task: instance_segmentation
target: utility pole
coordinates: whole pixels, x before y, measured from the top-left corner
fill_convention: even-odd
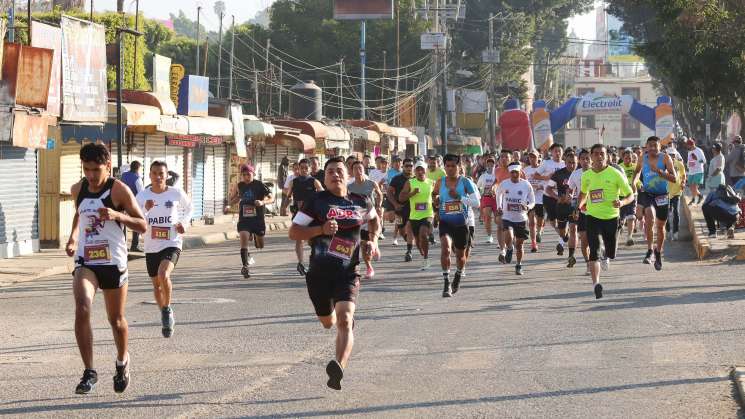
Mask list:
[[[256,69],[255,64],[254,62],[254,92],[255,106],[256,116],[260,118],[259,99],[259,95],[258,74],[258,69]]]
[[[196,35],[196,62],[195,73],[198,74],[200,65],[200,47],[199,43],[200,37],[200,15],[202,7],[198,5],[197,10]]]
[[[442,32],[445,37],[445,46],[442,51],[442,68],[441,103],[440,126],[440,134],[442,139],[444,154],[447,154],[448,150],[447,125],[447,66],[448,68],[447,59],[447,26],[445,18],[443,21],[438,23],[442,26]],[[437,20],[440,20],[439,10],[437,13]],[[440,5],[440,1],[438,0],[438,9]]]
[[[8,41],[12,44],[15,40],[15,0],[12,0],[10,9],[8,13]]]
[[[343,62],[344,58],[343,57],[340,59],[339,66],[339,99],[340,119],[343,120],[344,118],[344,113],[343,90]]]
[[[280,60],[279,89],[279,116],[282,117],[283,115],[282,99],[283,91],[283,61]]]
[[[232,100],[233,90],[233,82],[234,62],[234,58],[235,36],[235,18],[232,14],[232,24],[231,28],[232,36],[231,43],[230,64],[229,87],[229,91],[228,98]]]
[[[132,85],[132,89],[135,90],[137,89],[137,78],[138,74],[137,69],[138,45],[137,39],[135,39],[134,48],[133,74]],[[135,31],[139,31],[139,0],[135,0],[136,2],[135,25]]]
[[[223,38],[223,24],[224,12],[221,11],[219,17],[219,40],[218,49],[219,47],[218,55],[218,59],[217,70],[218,74],[217,81],[217,87],[216,91],[218,100],[221,96],[221,79],[222,75],[221,70],[222,52]]]
[[[121,171],[122,163],[122,153],[124,130],[122,119],[122,80],[123,76],[122,59],[122,33],[130,34],[138,37],[142,35],[142,33],[126,28],[117,28],[116,30],[118,43],[117,50],[116,78],[117,92],[117,166]]]
[[[399,94],[400,62],[400,0],[395,0],[396,28],[396,70],[395,93],[395,101],[393,117],[393,121],[396,126],[400,126],[399,103]]]
[[[271,39],[269,38],[267,38],[266,45],[265,64],[265,72],[268,72],[269,66],[269,52],[271,45]]]
[[[28,32],[28,42],[30,46],[31,44],[32,39],[31,32],[31,23],[32,19],[31,12],[32,0],[27,0],[27,12]]]
[[[494,103],[494,63],[490,63],[490,85],[488,95],[488,102],[487,106],[488,114],[489,144],[493,152],[496,147],[496,137],[494,115],[495,108]],[[494,46],[494,32],[493,13],[490,13],[489,20],[489,50],[493,52]]]
[[[361,114],[360,119],[366,119],[366,20],[361,20],[360,47],[361,76],[360,90],[361,106]]]
[[[94,0],[90,0],[90,21],[93,22],[94,10]]]
[[[209,55],[209,42],[207,38],[205,41],[205,48],[203,65],[203,69],[202,76],[206,76],[207,67]]]
[[[381,119],[385,122],[384,101],[385,90],[386,80],[386,75],[387,61],[386,63],[387,55],[387,51],[383,49],[383,77],[381,85],[380,107],[381,107],[380,111]]]

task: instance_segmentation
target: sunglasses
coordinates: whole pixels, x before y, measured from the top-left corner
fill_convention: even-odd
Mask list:
[[[403,167],[408,168],[413,168],[413,165],[407,164],[408,165],[404,165]]]

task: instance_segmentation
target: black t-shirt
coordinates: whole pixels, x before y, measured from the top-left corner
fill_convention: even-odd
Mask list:
[[[321,226],[331,219],[336,219],[339,228],[335,236],[317,236],[310,240],[311,249],[310,268],[319,272],[336,271],[340,269],[353,272],[359,263],[360,232],[361,226],[367,223],[374,208],[371,200],[364,196],[350,193],[345,197],[339,197],[327,191],[322,191],[316,194],[315,199],[306,203],[301,212],[314,220],[308,226]]]
[[[407,215],[409,211],[409,205],[408,200],[405,202],[401,202],[399,197],[401,192],[410,178],[405,176],[403,173],[394,177],[391,181],[389,186],[394,188],[395,194],[395,200],[400,203],[404,205],[403,212],[404,210]]]
[[[551,180],[556,184],[556,192],[559,197],[566,195],[569,189],[569,180],[571,173],[567,168],[563,168],[558,170],[551,176]]]
[[[321,185],[324,185],[325,176],[325,172],[323,169],[319,169],[316,173],[311,176],[321,183]]]
[[[270,190],[259,180],[254,180],[250,183],[240,182],[238,184],[238,189],[240,201],[239,216],[241,220],[249,220],[255,218],[263,218],[265,215],[265,207],[263,206],[256,207],[253,203],[257,200],[262,200],[271,194]]]
[[[292,193],[294,202],[298,209],[302,208],[305,203],[311,200],[316,192],[315,187],[315,178],[308,176],[298,176],[293,179],[292,186]]]

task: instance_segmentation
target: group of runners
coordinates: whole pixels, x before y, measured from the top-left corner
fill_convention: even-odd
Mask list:
[[[418,159],[376,158],[374,165],[366,159],[336,157],[328,159],[322,168],[316,158],[298,161],[297,171],[284,185],[283,196],[291,197],[293,217],[288,237],[295,242],[298,273],[304,276],[314,310],[323,328],[337,327],[336,355],[327,365],[328,387],[339,390],[354,342],[354,315],[362,277],[357,267],[364,262],[366,280],[375,278],[374,261],[380,258],[379,241],[383,239],[384,220],[393,225],[393,245],[398,246],[398,236],[404,240],[403,263],[412,262],[414,245],[421,259],[421,271],[431,269],[430,251],[438,235],[444,299],[458,294],[475,241],[477,217],[486,229],[485,245],[498,245],[498,263],[513,264],[516,275],[523,275],[525,262],[524,243],[529,240],[531,252],[538,253],[546,221],[558,233],[557,256],[567,254],[566,267],[576,266],[576,247],[580,248],[597,300],[603,296],[600,274],[616,256],[618,237],[624,225],[629,229],[627,245],[634,245],[632,235],[637,223],[643,227],[649,250],[642,261],[661,271],[667,219],[674,187],[679,191],[682,184],[674,149],[661,150],[661,140],[650,136],[640,154],[630,150],[617,157],[600,143],[587,150],[566,150],[556,143],[549,149],[546,161],[535,149],[524,155],[504,149],[497,155],[483,155],[476,164],[453,154]],[[90,393],[98,379],[93,365],[90,308],[97,289],[102,289],[117,349],[114,391],[123,392],[129,383],[129,356],[127,350],[127,324],[124,314],[127,292],[127,252],[124,226],[145,235],[146,264],[160,311],[163,337],[172,337],[175,325],[170,277],[179,259],[183,235],[191,217],[191,204],[183,190],[165,185],[168,169],[164,162],[154,162],[149,169],[151,185],[135,197],[125,184],[111,177],[111,158],[105,146],[88,143],[80,152],[85,178],[71,190],[78,206],[66,252],[75,257],[74,290],[76,305],[75,333],[86,370],[75,392]],[[256,250],[264,248],[266,205],[274,202],[272,191],[257,178],[251,165],[241,166],[241,181],[231,189],[229,205],[238,204],[241,274],[250,279],[250,268],[255,262],[249,248],[252,242]],[[305,264],[304,250],[306,242],[311,248],[308,268]]]

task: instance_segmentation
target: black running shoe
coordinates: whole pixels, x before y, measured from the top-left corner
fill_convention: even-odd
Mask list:
[[[170,338],[173,334],[174,327],[175,321],[172,308],[166,307],[161,310],[162,318],[162,335],[166,338]]]
[[[601,284],[599,283],[595,285],[594,290],[595,295],[596,299],[601,299],[603,296],[603,288]]]
[[[536,253],[538,252],[538,248],[536,247],[532,247],[531,249],[531,253]]]
[[[564,248],[560,243],[556,245],[557,254],[558,256],[562,256],[564,253]]]
[[[332,360],[327,364],[326,371],[329,378],[327,382],[327,386],[332,389],[337,390],[341,390],[341,381],[343,377],[343,370],[340,364],[336,360]]]
[[[653,253],[653,252],[650,248],[646,253],[644,260],[643,258],[643,263],[646,264],[651,264],[651,257]]]
[[[77,394],[88,394],[94,389],[97,382],[97,372],[92,369],[85,369],[82,377],[80,382],[77,386],[75,392]]]
[[[517,264],[515,267],[515,271],[516,275],[521,276],[523,275],[522,269],[522,265],[521,264]]]
[[[241,270],[241,273],[243,277],[247,279],[250,278],[250,274],[249,267],[247,266],[243,266]],[[300,268],[298,265],[298,272],[300,272]]]
[[[452,282],[452,293],[453,295],[457,293],[459,289],[459,285],[461,280],[462,274],[458,272],[456,272],[454,276],[454,278]]]
[[[576,258],[573,256],[569,256],[568,259],[567,267],[569,268],[573,268],[575,266],[576,262]]]
[[[505,261],[507,264],[511,263],[513,255],[513,248],[510,248],[506,250]]]
[[[302,263],[298,263],[296,268],[298,272],[301,276],[306,276],[307,274],[307,273],[306,269]]]
[[[654,266],[655,270],[660,271],[662,270],[662,259],[661,252],[657,251],[654,252],[655,259]]]
[[[430,244],[435,244],[435,239],[433,234],[430,234],[428,239]]]
[[[412,261],[412,257],[411,252],[408,252],[408,250],[405,254],[405,262],[410,262]]]
[[[498,258],[498,259],[500,263],[505,264],[506,262],[505,255],[504,255],[500,253],[500,254]]]
[[[442,295],[444,299],[445,298],[452,297],[452,293],[453,294],[450,282],[447,277],[444,277],[444,286]]]
[[[540,232],[538,232],[536,236],[536,241],[537,243],[541,243],[542,241],[542,233]]]
[[[116,374],[113,378],[114,386],[114,391],[117,393],[121,393],[125,391],[128,386],[130,380],[130,376],[129,367],[130,360],[128,360],[126,364],[123,366],[116,365]]]

